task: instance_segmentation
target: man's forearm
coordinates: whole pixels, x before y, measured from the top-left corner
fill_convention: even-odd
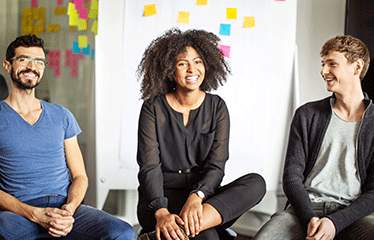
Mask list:
[[[35,222],[35,210],[38,208],[23,203],[16,198],[9,194],[5,192],[0,190],[0,209],[11,212],[15,213],[28,219],[34,222]]]
[[[88,185],[88,181],[87,177],[83,176],[78,176],[73,179],[73,180],[68,192],[67,204],[68,204],[72,205],[74,213],[83,200],[85,196]]]

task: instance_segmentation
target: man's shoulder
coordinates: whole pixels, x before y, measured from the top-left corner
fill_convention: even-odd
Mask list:
[[[51,103],[41,100],[42,105],[46,110],[46,111],[50,112],[61,113],[65,113],[69,112],[70,114],[70,111],[68,109],[61,105],[53,103]]]
[[[330,111],[331,107],[330,103],[331,97],[326,97],[326,98],[314,101],[308,102],[299,107],[296,111],[296,113],[301,114],[314,114],[318,112],[325,111]]]

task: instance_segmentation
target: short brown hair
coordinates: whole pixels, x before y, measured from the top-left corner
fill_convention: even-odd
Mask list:
[[[345,36],[337,36],[327,41],[323,46],[320,53],[320,56],[323,57],[329,54],[330,50],[331,51],[345,52],[345,57],[347,58],[348,62],[352,63],[361,58],[364,62],[364,66],[360,75],[360,80],[362,80],[366,74],[368,70],[370,62],[370,56],[369,51],[366,45],[362,41],[357,38],[347,35]]]

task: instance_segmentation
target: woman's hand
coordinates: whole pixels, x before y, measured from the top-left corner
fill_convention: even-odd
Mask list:
[[[184,222],[185,233],[189,236],[190,234],[193,238],[194,237],[199,234],[200,230],[201,230],[203,221],[202,208],[202,200],[196,193],[192,193],[188,198],[182,209],[180,213],[180,215]]]
[[[156,234],[157,240],[161,240],[160,232],[161,233],[162,232],[164,236],[167,240],[184,240],[184,236],[179,227],[177,224],[184,225],[183,221],[179,216],[174,214],[170,214],[168,210],[165,208],[161,208],[155,212],[155,217],[157,222],[156,227]]]

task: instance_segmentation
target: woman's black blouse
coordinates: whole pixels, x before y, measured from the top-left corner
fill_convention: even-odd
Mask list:
[[[164,197],[164,189],[168,184],[164,182],[166,174],[184,174],[192,169],[198,169],[201,174],[199,178],[193,184],[191,190],[200,190],[204,192],[206,197],[212,196],[220,184],[224,175],[224,171],[225,163],[228,158],[229,128],[229,114],[225,102],[217,95],[207,93],[203,102],[199,108],[190,111],[189,121],[187,127],[183,125],[183,114],[172,109],[168,103],[165,96],[159,96],[153,102],[149,101],[144,102],[140,113],[138,133],[138,147],[137,160],[140,167],[138,176],[140,185],[139,190],[140,198],[146,199],[147,205],[147,209],[154,212],[161,208],[167,208],[168,203],[168,199]]]

